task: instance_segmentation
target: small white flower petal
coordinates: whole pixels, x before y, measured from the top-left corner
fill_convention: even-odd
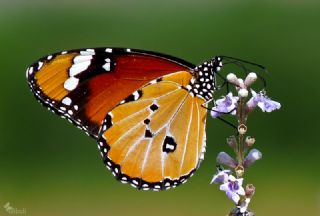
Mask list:
[[[220,190],[224,191],[228,191],[229,189],[229,185],[228,187],[229,183],[230,182],[227,182],[221,185],[220,186]]]
[[[238,190],[237,189],[236,193],[242,196],[244,196],[245,195],[245,191],[243,187],[241,185]]]
[[[251,93],[253,97],[256,97],[257,93],[252,89],[251,88]]]
[[[229,175],[229,180],[233,182],[237,180],[233,175]]]
[[[238,178],[240,179],[237,179],[239,186],[242,186],[243,182],[243,178]]]
[[[236,204],[238,204],[239,200],[240,200],[240,196],[238,194],[231,191],[227,191],[226,193],[229,198]]]
[[[213,184],[211,183],[219,184],[228,182],[228,177],[230,172],[231,174],[231,171],[229,170],[223,170],[221,171],[215,175],[214,174],[213,178],[210,183]]]
[[[221,175],[215,175],[210,183],[212,184],[213,183],[217,184],[224,183],[227,181],[228,177],[228,176],[227,174],[223,174]]]
[[[210,184],[215,183],[215,184],[219,184],[228,182],[229,178],[229,174],[232,172],[229,170],[223,170],[213,176],[212,180],[211,180]]]

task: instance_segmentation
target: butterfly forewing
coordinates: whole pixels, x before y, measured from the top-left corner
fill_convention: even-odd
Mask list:
[[[190,94],[187,88],[187,85],[192,77],[189,71],[180,71],[152,81],[129,96],[130,100],[125,100],[120,103],[111,111],[107,115],[102,126],[98,145],[106,165],[121,182],[128,183],[137,188],[158,190],[171,188],[185,182],[192,174],[198,166],[201,159],[205,146],[205,124],[206,110],[200,105],[204,103],[204,100]]]
[[[151,81],[161,76],[183,70],[189,71],[195,66],[182,60],[160,54],[144,51],[115,48],[100,48],[96,49],[89,49],[75,50],[53,54],[42,58],[27,69],[27,78],[31,89],[39,101],[50,109],[63,117],[65,117],[92,136],[97,139],[99,130],[102,121],[108,112],[112,110],[115,106],[125,99],[129,101],[139,97],[139,92],[133,95],[132,93]]]

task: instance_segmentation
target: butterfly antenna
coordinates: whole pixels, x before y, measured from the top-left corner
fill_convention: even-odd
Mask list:
[[[268,73],[268,72],[267,68],[260,64],[255,63],[245,60],[233,57],[221,55],[222,56],[218,56],[226,59],[235,60],[236,60],[236,61],[245,63],[250,64],[254,66],[256,66],[260,68],[265,72]]]
[[[233,60],[232,61],[225,63],[228,64],[232,63],[237,65],[243,69],[245,72],[247,76],[248,72],[252,72],[250,70],[243,65],[243,63],[247,64],[252,65],[261,69],[264,73],[269,74],[267,68],[260,64],[259,64],[249,61],[237,58],[228,56],[220,55],[219,57],[229,60]],[[265,79],[259,74],[257,74],[257,77],[262,81],[264,88],[265,90],[266,88],[267,84]]]

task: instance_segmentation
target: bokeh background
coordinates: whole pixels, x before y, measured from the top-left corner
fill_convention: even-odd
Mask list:
[[[215,158],[219,151],[231,152],[225,143],[225,138],[234,133],[233,129],[219,121],[209,118],[207,128],[207,153],[201,167],[186,185],[164,192],[146,192],[138,191],[129,186],[118,183],[103,165],[94,140],[70,124],[49,112],[39,104],[29,90],[25,77],[25,69],[38,58],[57,51],[89,47],[126,47],[157,51],[173,55],[197,64],[217,54],[222,54],[250,60],[267,66],[270,72],[266,77],[268,81],[269,95],[282,103],[282,110],[269,114],[254,112],[249,119],[249,134],[257,138],[256,147],[263,152],[263,159],[255,164],[246,174],[246,182],[253,183],[258,189],[250,207],[259,215],[320,215],[319,158],[319,128],[320,30],[320,2],[315,0],[224,1],[202,0],[171,0],[155,1],[143,0],[131,1],[73,0],[69,1],[59,0],[52,1],[34,0],[0,0],[0,51],[1,74],[0,93],[0,215],[9,215],[2,206],[9,202],[12,207],[26,210],[27,215],[115,215],[164,216],[225,215],[233,206],[218,186],[208,184],[215,171]]]

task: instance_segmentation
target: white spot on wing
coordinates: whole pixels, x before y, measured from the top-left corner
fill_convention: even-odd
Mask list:
[[[174,146],[168,143],[166,143],[166,149],[174,150]]]
[[[151,83],[149,84],[154,84],[158,82],[155,80],[153,80],[149,82]]]
[[[80,56],[76,56],[73,60],[74,63],[80,63],[86,61],[90,61],[92,59],[92,55],[78,55]]]
[[[43,62],[39,61],[38,64],[38,70],[40,70],[43,65]]]
[[[155,185],[154,188],[159,189],[162,187],[159,185]]]
[[[139,98],[139,94],[136,90],[133,94],[134,98],[134,100],[137,100]]]
[[[86,62],[76,63],[78,64],[73,64],[69,71],[69,75],[72,77],[73,76],[75,76],[80,73],[84,71],[88,68],[91,63],[91,61],[84,61]]]
[[[106,50],[105,51],[109,53],[112,53],[112,49],[110,48],[106,48]]]
[[[72,101],[69,97],[65,97],[62,101],[62,103],[68,106],[70,105]]]
[[[110,63],[108,62],[106,63],[102,66],[106,71],[110,71]]]
[[[30,76],[33,72],[33,67],[30,67],[28,72]]]
[[[87,49],[84,51],[80,51],[80,54],[83,55],[95,55],[95,53],[94,49]]]
[[[64,84],[64,88],[69,91],[70,91],[74,90],[77,86],[79,82],[79,79],[78,79],[74,77],[71,77],[65,81]]]

